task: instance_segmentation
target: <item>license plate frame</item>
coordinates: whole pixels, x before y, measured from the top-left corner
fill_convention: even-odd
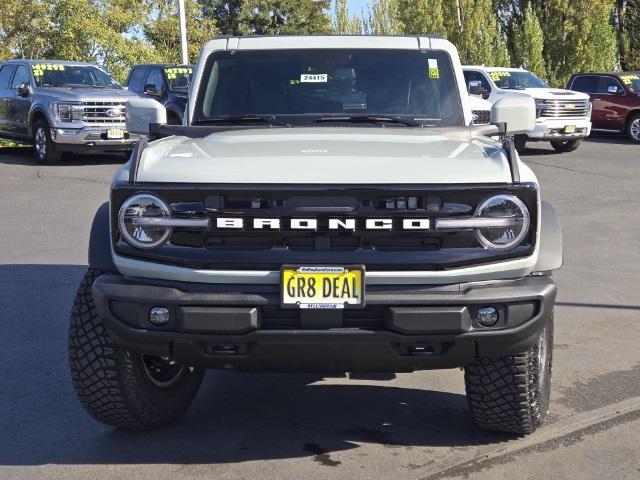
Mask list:
[[[364,265],[282,265],[280,272],[280,306],[284,309],[312,309],[316,310],[321,309],[363,309],[366,305],[366,288],[365,284],[366,270]],[[359,292],[353,292],[360,294],[360,302],[356,303],[347,301],[342,303],[326,301],[314,301],[293,303],[286,290],[286,285],[288,277],[290,271],[294,271],[296,275],[310,276],[315,275],[316,277],[320,275],[332,276],[348,274],[354,272],[358,272],[355,277],[359,276],[360,282]],[[333,269],[337,273],[332,273]],[[300,300],[299,295],[297,300]]]
[[[120,128],[109,128],[106,132],[106,138],[109,140],[117,140],[124,139],[125,137],[125,133],[124,129]]]
[[[576,126],[574,125],[566,125],[564,128],[564,133],[569,134],[577,133],[576,132]]]

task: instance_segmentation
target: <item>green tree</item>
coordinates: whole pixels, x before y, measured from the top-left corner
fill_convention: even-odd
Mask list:
[[[368,17],[362,19],[363,26],[363,30],[366,34],[381,35],[392,35],[400,33],[402,28],[398,17],[398,0],[373,0],[370,6]]]
[[[146,0],[148,8],[143,29],[145,36],[150,42],[154,49],[152,56],[157,62],[177,63],[181,62],[180,47],[180,40],[178,20],[177,4],[176,0]],[[194,62],[203,44],[210,40],[218,34],[215,19],[204,16],[202,5],[196,0],[185,0],[185,11],[187,27],[188,49],[189,62]]]
[[[503,66],[510,64],[509,55],[506,44],[506,39],[498,23],[491,0],[447,0],[444,4],[444,10],[446,22],[447,37],[457,46],[462,62],[468,64],[481,64]]]
[[[333,32],[340,35],[351,34],[358,34],[362,33],[362,22],[360,18],[351,15],[348,6],[348,0],[335,0],[334,9]]]
[[[525,9],[523,21],[519,27],[514,32],[512,43],[512,51],[514,64],[533,72],[542,78],[546,78],[546,70],[543,53],[544,47],[544,35],[539,21],[531,5],[529,3]]]
[[[331,19],[329,15],[330,0],[245,0],[240,14],[238,32],[243,35],[272,35],[295,34],[322,34],[331,33],[332,29]]]
[[[241,17],[245,0],[198,0],[202,7],[202,13],[205,19],[214,19],[221,35],[241,35],[240,25]]]
[[[616,29],[619,46],[620,62],[623,70],[630,71],[640,70],[640,0],[618,0],[616,7]]]
[[[398,12],[397,17],[399,24],[399,29],[406,34],[445,34],[443,0],[398,0]]]

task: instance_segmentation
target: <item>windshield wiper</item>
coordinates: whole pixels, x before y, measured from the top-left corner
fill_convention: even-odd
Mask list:
[[[391,123],[400,124],[413,127],[422,127],[423,123],[413,120],[407,119],[397,116],[375,115],[332,115],[330,116],[321,117],[316,120],[318,122],[337,122],[360,123]]]
[[[241,115],[223,115],[225,116],[214,117],[196,121],[193,125],[204,125],[220,123],[241,124],[260,123],[272,126],[290,127],[290,124],[283,122],[277,121],[274,116]]]

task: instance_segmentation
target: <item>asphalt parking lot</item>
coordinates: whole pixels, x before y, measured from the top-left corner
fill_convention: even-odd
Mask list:
[[[524,159],[535,170],[543,187],[543,197],[555,205],[564,227],[565,266],[556,276],[559,289],[556,320],[552,402],[548,424],[529,438],[484,433],[474,428],[467,410],[460,370],[425,372],[387,377],[329,378],[289,375],[256,375],[210,372],[193,406],[180,422],[161,431],[134,434],[114,431],[87,418],[72,390],[66,360],[67,319],[78,283],[84,271],[90,223],[95,210],[107,197],[110,181],[120,159],[75,157],[58,166],[34,166],[27,149],[0,149],[0,479],[47,479],[128,478],[162,480],[166,478],[265,479],[432,479],[441,478],[504,479],[635,479],[640,478],[640,218],[637,204],[640,188],[640,147],[618,137],[594,137],[570,154],[557,154],[545,144],[532,144]]]

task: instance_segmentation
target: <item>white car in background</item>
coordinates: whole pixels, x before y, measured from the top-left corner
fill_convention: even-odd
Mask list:
[[[513,95],[525,95],[533,97],[536,103],[536,128],[527,134],[520,134],[513,137],[517,150],[522,152],[527,141],[549,141],[557,152],[569,152],[577,149],[583,138],[589,136],[591,129],[591,106],[588,95],[578,92],[552,88],[530,71],[518,68],[475,66],[463,66],[465,80],[470,96],[486,100],[491,104],[506,96]]]

